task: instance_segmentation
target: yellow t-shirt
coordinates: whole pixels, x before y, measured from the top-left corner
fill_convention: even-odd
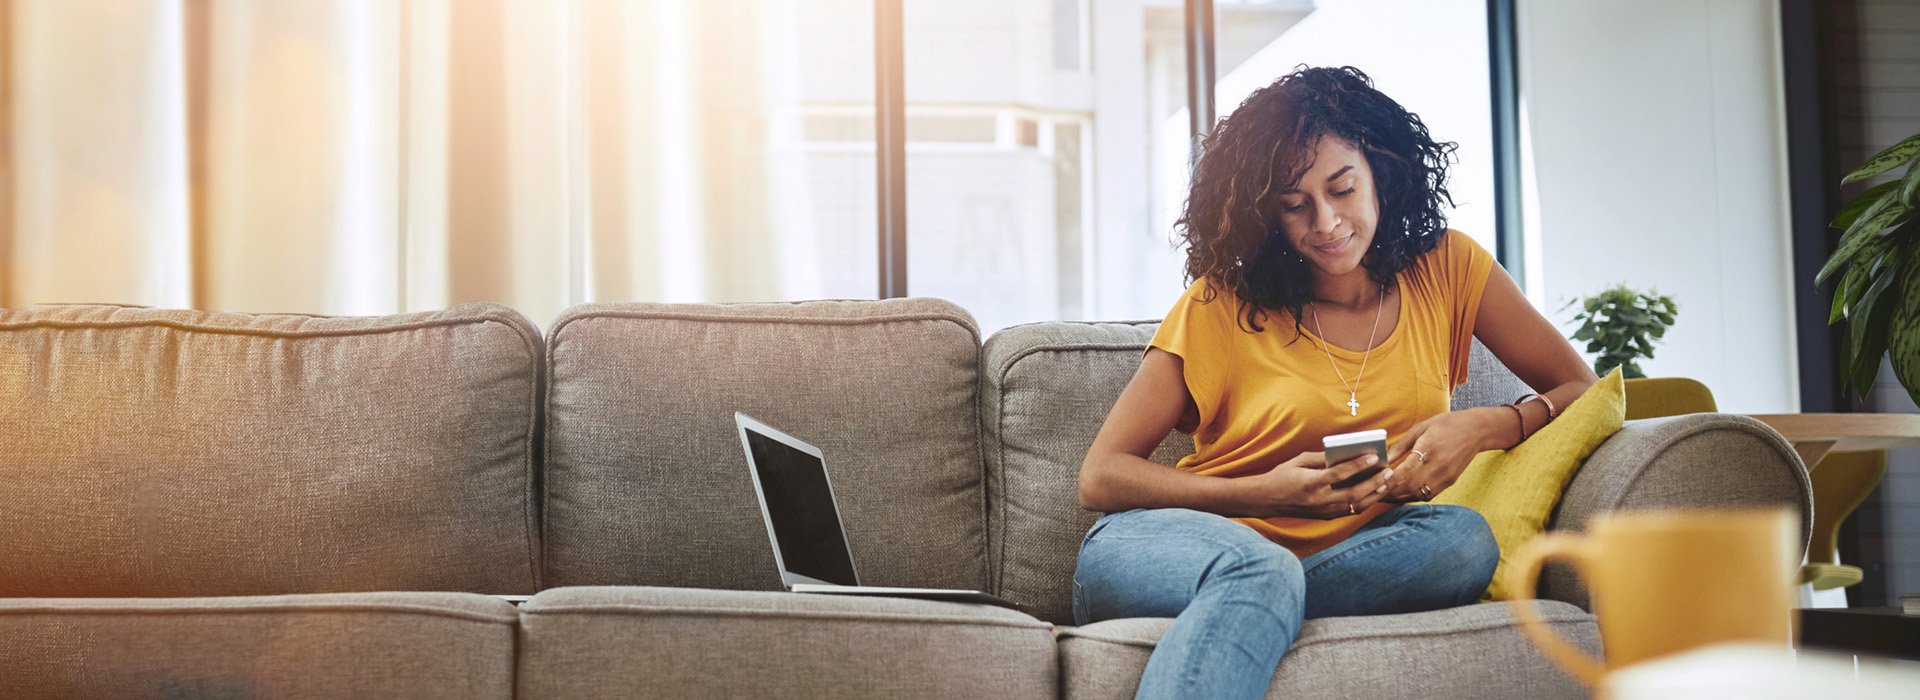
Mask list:
[[[1441,243],[1397,275],[1398,293],[1402,295],[1398,323],[1372,351],[1358,385],[1359,416],[1349,415],[1349,395],[1329,360],[1328,351],[1350,383],[1359,374],[1363,354],[1320,342],[1308,321],[1296,336],[1294,318],[1284,309],[1263,312],[1261,334],[1249,333],[1240,323],[1238,300],[1230,289],[1218,288],[1212,302],[1200,302],[1207,279],[1198,280],[1178,299],[1150,343],[1183,359],[1186,385],[1198,408],[1199,422],[1193,434],[1196,452],[1177,463],[1177,469],[1204,475],[1231,478],[1260,474],[1303,452],[1321,450],[1324,436],[1370,429],[1386,429],[1389,441],[1397,441],[1417,422],[1448,411],[1451,389],[1465,381],[1476,315],[1494,258],[1467,235],[1448,229]],[[1295,518],[1235,518],[1302,558],[1336,544],[1394,504],[1379,503],[1357,515],[1327,520]]]

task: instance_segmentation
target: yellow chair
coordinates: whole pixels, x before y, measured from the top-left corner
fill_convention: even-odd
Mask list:
[[[1807,565],[1803,566],[1801,580],[1817,590],[1847,587],[1859,583],[1864,575],[1860,567],[1837,564],[1837,541],[1841,524],[1852,514],[1878,484],[1886,469],[1887,458],[1885,451],[1829,453],[1810,474],[1814,498],[1814,521]]]
[[[1864,575],[1861,568],[1837,563],[1837,541],[1841,524],[1857,509],[1878,483],[1887,468],[1885,451],[1848,453],[1829,453],[1817,466],[1808,464],[1814,499],[1814,520],[1807,564],[1802,568],[1801,581],[1818,590],[1847,587],[1859,583]],[[1698,381],[1685,378],[1643,378],[1625,380],[1626,418],[1630,420],[1717,411],[1717,405],[1709,389]]]
[[[1709,413],[1717,411],[1717,406],[1710,390],[1702,383],[1692,379],[1675,377],[1625,379],[1624,388],[1626,402],[1625,417],[1628,421],[1693,413]]]

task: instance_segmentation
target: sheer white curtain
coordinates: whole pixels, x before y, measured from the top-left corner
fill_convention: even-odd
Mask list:
[[[871,41],[865,2],[830,2],[847,20],[824,31],[803,0],[0,0],[0,127],[0,305],[105,302],[228,310],[368,314],[436,308],[479,298],[506,302],[543,325],[568,304],[594,300],[739,300],[871,295],[874,260],[861,249],[859,226],[820,228],[859,183],[821,179],[798,140],[804,110],[820,97],[802,86],[870,79],[870,63],[802,76],[822,56],[864,56],[827,45]]]

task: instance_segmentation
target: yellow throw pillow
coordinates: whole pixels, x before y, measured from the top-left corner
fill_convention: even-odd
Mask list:
[[[1623,382],[1618,368],[1599,381],[1563,411],[1559,417],[1510,450],[1489,451],[1478,454],[1455,484],[1433,499],[1434,503],[1466,506],[1480,512],[1489,523],[1502,555],[1486,598],[1507,601],[1512,595],[1504,583],[1508,557],[1542,531],[1573,473],[1597,447],[1623,427],[1625,408]]]

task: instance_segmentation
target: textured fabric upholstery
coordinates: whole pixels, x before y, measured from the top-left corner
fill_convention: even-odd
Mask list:
[[[1265,697],[1279,699],[1326,697],[1381,698],[1587,698],[1586,690],[1539,654],[1518,629],[1506,602],[1403,615],[1308,620],[1280,665]],[[1070,700],[1132,697],[1152,650],[1172,619],[1140,619],[1111,620],[1063,631],[1060,640],[1062,696]],[[1556,632],[1590,654],[1600,654],[1599,632],[1592,617],[1565,603],[1543,601],[1540,612]]]
[[[511,605],[489,596],[441,593],[346,593],[284,596],[165,599],[0,599],[0,698],[316,698],[321,697],[512,698],[516,614]]]
[[[590,697],[1051,698],[1056,696],[1057,661],[1050,626],[1023,614],[993,606],[947,602],[759,592],[634,587],[584,587],[547,590],[522,607],[519,691],[525,698]]]
[[[1456,411],[1471,408],[1509,403],[1532,390],[1504,366],[1479,339],[1472,340],[1468,378],[1465,383],[1455,388],[1451,400],[1451,408]]]
[[[1135,323],[1048,323],[1017,326],[995,334],[984,346],[982,402],[989,492],[993,493],[988,514],[995,591],[1056,623],[1071,624],[1071,578],[1077,559],[1079,538],[1100,515],[1077,507],[1078,469],[1092,440],[1117,397],[1136,370],[1157,323]],[[1169,434],[1152,457],[1169,466],[1194,450],[1191,438],[1176,432]]]
[[[0,503],[0,696],[303,697],[841,696],[1072,697],[1129,695],[1168,619],[1117,620],[1064,631],[1057,644],[1044,621],[994,606],[713,589],[779,586],[731,414],[739,409],[823,447],[865,583],[993,590],[1065,624],[1078,542],[1097,515],[1077,508],[1077,473],[1089,443],[1138,364],[1154,323],[1046,323],[1005,329],[984,344],[964,310],[938,299],[733,305],[592,304],[567,311],[543,345],[533,327],[506,307],[475,303],[436,313],[350,319],[73,307],[0,313]],[[1270,696],[1556,697],[1581,691],[1521,640],[1504,605],[1484,605],[1412,615],[1310,621],[1276,675]],[[1629,423],[1575,474],[1551,526],[1577,529],[1596,513],[1619,508],[1810,503],[1806,475],[1782,438],[1750,419],[1709,414]],[[1592,651],[1600,643],[1577,583],[1550,566],[1543,609],[1561,632]],[[1468,383],[1455,391],[1454,408],[1510,401],[1525,389],[1476,342]],[[427,590],[517,593],[574,584],[641,584],[549,589],[518,611],[493,598],[462,593],[327,593],[332,591]],[[1170,465],[1193,448],[1189,437],[1169,433],[1152,458]]]
[[[0,314],[0,504],[0,596],[202,596],[381,590],[431,590],[526,594],[537,587],[533,455],[540,346],[537,332],[516,311],[494,304],[466,304],[444,311],[369,318],[328,318],[73,305]]]
[[[973,320],[958,306],[932,298],[879,301],[722,305],[591,304],[566,311],[549,332],[549,374],[545,444],[545,538],[549,585],[628,584],[748,589],[776,589],[780,584],[732,414],[739,410],[822,448],[863,584],[981,589],[986,585],[984,509],[977,410],[979,335]]]
[[[1550,525],[1550,529],[1581,530],[1591,517],[1612,510],[1675,508],[1726,508],[1756,506],[1785,506],[1793,509],[1801,516],[1803,545],[1810,536],[1812,504],[1810,480],[1801,462],[1784,437],[1754,419],[1730,414],[1693,414],[1667,418],[1627,421],[1621,431],[1600,446],[1575,474]],[[1540,589],[1540,596],[1588,607],[1588,596],[1568,566],[1548,565]]]

